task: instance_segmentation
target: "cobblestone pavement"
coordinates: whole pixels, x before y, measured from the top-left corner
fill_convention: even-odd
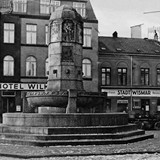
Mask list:
[[[22,146],[18,145],[14,145],[0,144],[0,160],[14,160],[23,159],[44,160],[96,160],[148,160],[159,160],[160,158],[160,131],[147,131],[146,134],[153,133],[155,137],[155,138],[142,141],[134,143],[119,145],[103,145],[93,146],[95,145],[89,146],[60,146],[44,147]]]
[[[102,156],[92,156],[82,157],[84,156],[76,157],[58,157],[42,158],[32,158],[28,160],[159,160],[160,158],[160,154],[127,154],[125,155],[118,155]],[[0,157],[0,160],[27,160],[25,159],[16,158],[6,157]]]

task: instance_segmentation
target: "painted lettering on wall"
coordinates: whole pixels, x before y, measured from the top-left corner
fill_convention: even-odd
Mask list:
[[[128,97],[132,96],[135,97],[139,97],[137,96],[146,97],[160,97],[160,90],[155,90],[147,89],[149,90],[145,89],[117,89],[119,90],[113,89],[102,89],[102,92],[107,92],[107,95],[110,97],[121,97],[119,96],[123,97],[121,96]]]
[[[42,84],[32,83],[0,83],[0,90],[45,90],[47,86],[46,84]]]
[[[149,90],[132,90],[132,95],[151,95],[151,91]]]

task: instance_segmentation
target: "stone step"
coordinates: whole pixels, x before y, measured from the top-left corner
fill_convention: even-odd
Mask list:
[[[13,144],[25,145],[34,146],[49,146],[68,145],[101,145],[118,144],[124,144],[131,143],[147,139],[155,137],[152,135],[139,135],[137,136],[124,138],[118,139],[90,139],[74,140],[53,140],[47,141],[33,140],[29,140],[13,139],[0,139],[0,143]]]
[[[97,134],[64,134],[48,135],[33,134],[29,134],[11,133],[0,133],[0,139],[15,139],[32,140],[39,140],[43,141],[58,140],[73,140],[78,139],[76,140],[89,139],[118,139],[128,137],[142,135],[146,134],[144,130],[133,130],[135,131],[122,132],[111,134],[113,133]]]
[[[13,126],[9,126],[1,124],[0,127],[0,133],[15,133],[32,134],[44,134],[48,135],[57,134],[78,134],[76,133],[83,134],[87,134],[98,133],[96,134],[103,133],[113,133],[129,131],[135,130],[137,129],[137,125],[133,124],[124,125],[114,126],[99,126],[81,127],[33,127]]]

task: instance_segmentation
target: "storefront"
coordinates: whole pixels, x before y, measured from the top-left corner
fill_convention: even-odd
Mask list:
[[[23,112],[24,108],[23,107],[23,100],[26,92],[32,91],[36,91],[45,90],[46,88],[46,84],[30,83],[0,83],[0,116],[0,120],[1,122],[3,112],[4,113],[15,112]]]
[[[111,102],[111,110],[113,111],[124,112],[133,111],[133,109],[136,113],[141,114],[147,115],[148,114],[154,114],[158,112],[160,112],[160,90],[150,89],[102,89],[102,92],[107,92],[108,98]]]

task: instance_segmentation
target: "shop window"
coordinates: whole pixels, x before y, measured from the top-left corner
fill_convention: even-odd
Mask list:
[[[27,0],[12,0],[13,4],[13,12],[21,12],[25,13],[27,10]]]
[[[14,43],[15,39],[15,24],[13,23],[4,23],[4,43]]]
[[[6,76],[14,76],[14,58],[11,56],[6,56],[5,58],[4,56],[3,65],[3,75]]]
[[[118,85],[122,85],[123,86],[127,85],[127,69],[125,68],[118,68]]]
[[[148,86],[149,84],[149,68],[141,68],[141,85],[143,85]]]
[[[84,78],[91,78],[91,61],[88,59],[83,59],[82,63],[83,77]]]
[[[102,85],[110,85],[111,83],[111,69],[109,68],[102,68],[101,71],[101,79],[102,77],[101,81]]]
[[[29,44],[36,44],[37,38],[37,25],[27,24],[26,27],[26,43]]]
[[[31,56],[27,58],[26,61],[26,76],[36,76],[36,59],[33,57]]]
[[[133,99],[133,109],[141,109],[140,102],[140,100],[138,99]]]

